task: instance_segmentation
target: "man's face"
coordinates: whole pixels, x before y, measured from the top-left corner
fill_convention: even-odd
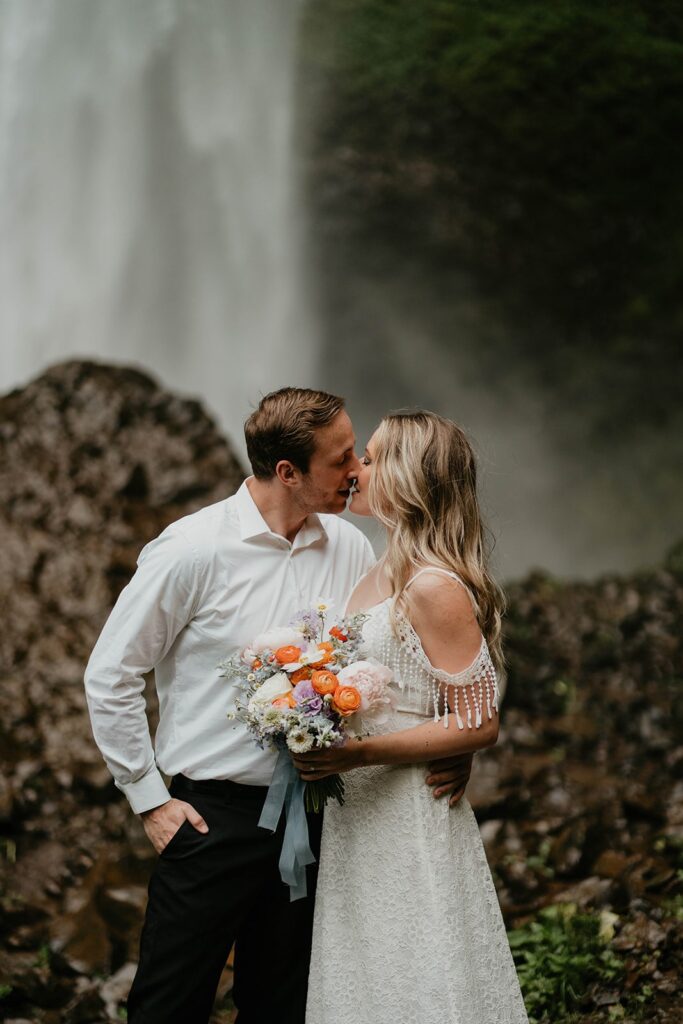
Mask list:
[[[354,450],[355,437],[351,421],[347,413],[343,410],[328,424],[315,432],[316,443],[314,452],[310,460],[309,471],[301,479],[299,496],[306,512],[341,513],[345,509],[352,485],[361,467]]]

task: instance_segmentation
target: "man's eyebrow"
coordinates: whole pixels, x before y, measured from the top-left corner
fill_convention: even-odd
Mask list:
[[[347,446],[344,450],[340,452],[334,457],[339,458],[346,455],[349,452],[353,451],[355,448],[355,441],[354,444]]]

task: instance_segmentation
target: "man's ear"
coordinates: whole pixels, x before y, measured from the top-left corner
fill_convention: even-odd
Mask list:
[[[301,472],[297,467],[287,460],[281,460],[276,464],[275,473],[280,482],[286,486],[291,486],[297,484],[301,477]]]

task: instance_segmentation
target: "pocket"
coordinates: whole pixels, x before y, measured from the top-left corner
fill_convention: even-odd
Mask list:
[[[188,827],[192,827],[189,819],[185,818],[177,830],[159,854],[160,857],[164,857],[176,844],[183,831]]]

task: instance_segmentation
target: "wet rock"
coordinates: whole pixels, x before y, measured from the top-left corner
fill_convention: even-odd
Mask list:
[[[595,908],[600,908],[608,902],[613,891],[612,880],[591,876],[573,885],[556,892],[553,898],[553,902],[568,903],[575,903],[580,909]]]
[[[643,913],[637,913],[632,920],[626,923],[612,944],[615,949],[626,951],[636,950],[640,951],[657,949],[664,944],[667,938],[667,931],[650,917]]]
[[[81,977],[76,980],[74,988],[74,994],[64,1011],[64,1021],[70,1024],[93,1024],[97,1022],[107,1020],[107,1011],[105,1002],[101,994],[99,983],[85,978]]]
[[[623,852],[616,850],[604,850],[595,863],[593,869],[597,875],[603,878],[612,879],[618,878],[626,872],[629,863],[629,859]]]
[[[117,1019],[119,1006],[125,1002],[131,987],[137,968],[136,963],[127,962],[118,971],[104,982],[100,988],[100,995],[103,1001],[107,1015],[111,1018]]]
[[[610,990],[601,990],[594,993],[593,992],[592,999],[593,1004],[598,1007],[607,1006],[612,1006],[620,1002],[621,995],[620,991],[616,989]]]
[[[667,833],[675,837],[683,838],[683,780],[678,780],[671,791],[666,810],[666,823]]]
[[[500,802],[503,796],[501,791],[502,775],[500,764],[492,759],[478,757],[474,760],[472,773],[467,789],[467,797],[480,821],[484,815],[489,815]]]
[[[32,901],[23,899],[17,892],[8,892],[0,896],[0,929],[10,934],[19,928],[31,926],[44,921],[48,915],[48,910],[43,906],[38,906]]]
[[[558,814],[569,814],[572,808],[572,799],[570,793],[564,788],[559,786],[555,786],[548,790],[544,797],[544,805],[547,813]]]
[[[583,849],[586,837],[587,827],[585,820],[580,820],[567,825],[554,840],[550,850],[549,859],[555,871],[561,875],[570,875],[578,867],[583,855]]]
[[[74,361],[49,370],[26,387],[0,399],[0,487],[4,496],[0,517],[0,600],[6,613],[0,638],[0,823],[12,832],[0,841],[1,925],[7,949],[29,956],[25,965],[14,962],[17,995],[50,1013],[58,1005],[71,1021],[99,1020],[105,1006],[91,982],[95,973],[118,968],[139,925],[144,890],[153,858],[146,849],[130,860],[132,877],[115,873],[135,849],[135,825],[93,742],[83,693],[82,672],[97,634],[120,589],[129,579],[142,546],[173,520],[234,492],[244,476],[237,460],[200,405],[167,393],[139,371]],[[56,982],[40,963],[47,948]],[[151,694],[150,717],[154,722],[155,700]]]
[[[0,959],[0,974],[4,983],[10,987],[10,1005],[30,1004],[43,1009],[63,1008],[69,1000],[72,988],[67,980],[52,972],[49,957],[49,951],[42,947],[37,953],[9,955],[5,954]]]
[[[51,946],[73,973],[89,975],[108,972],[111,964],[111,946],[106,925],[93,902],[87,899],[77,911],[63,914],[53,922],[50,931]]]
[[[480,833],[484,844],[487,849],[487,854],[489,849],[493,848],[500,834],[503,827],[503,822],[499,819],[491,819],[483,822],[480,826]]]
[[[15,796],[11,780],[2,772],[0,772],[0,823],[6,823],[12,820],[15,809]]]
[[[111,774],[102,760],[96,763],[74,764],[75,780],[75,785],[82,790],[90,801],[101,803],[110,803],[116,796],[115,786]]]
[[[232,991],[234,979],[232,961],[230,960],[222,972],[217,989],[214,1007],[220,1007],[225,1005]]]
[[[0,930],[4,947],[0,973],[16,979],[7,1013],[39,1024],[114,1019],[130,985],[148,878],[156,857],[138,821],[114,787],[91,738],[82,687],[82,667],[115,596],[133,573],[139,549],[171,520],[231,493],[243,476],[229,448],[199,406],[167,394],[138,372],[70,362],[0,401],[0,485],[8,499],[0,513],[0,599],[8,610],[0,636],[0,822]],[[507,653],[510,675],[498,745],[478,755],[467,795],[477,813],[507,923],[524,923],[549,903],[569,902],[589,912],[617,911],[616,942],[627,961],[626,995],[638,992],[644,976],[657,994],[651,1020],[671,1024],[683,1018],[683,996],[671,986],[683,967],[681,924],[676,918],[680,839],[683,835],[683,707],[679,697],[683,666],[683,576],[659,568],[624,580],[613,575],[591,583],[563,584],[540,572],[508,588]],[[585,1021],[630,1020],[611,988],[592,994],[600,1005]],[[229,966],[223,974],[218,1003],[227,1000],[233,977]],[[226,1020],[223,1004],[214,1019]]]
[[[147,901],[147,889],[143,886],[130,886],[126,887],[106,889],[99,897],[99,905],[102,916],[106,922],[109,933],[118,940],[137,949],[139,934],[141,928]]]

